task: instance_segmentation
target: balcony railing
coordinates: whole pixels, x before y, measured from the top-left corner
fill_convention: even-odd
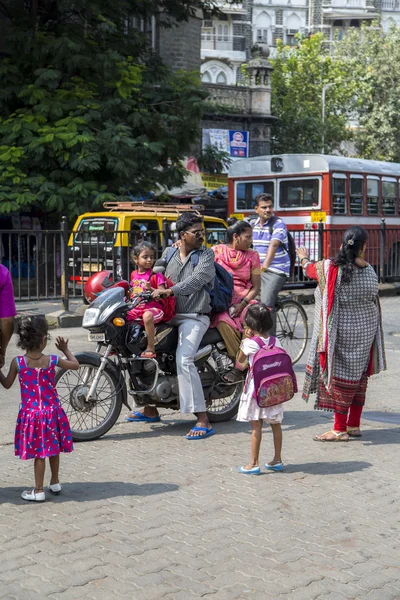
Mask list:
[[[398,0],[382,0],[382,10],[396,10],[399,8],[399,4]]]
[[[208,101],[213,104],[226,107],[227,112],[238,113],[243,113],[245,114],[250,112],[250,93],[248,87],[235,87],[226,85],[214,84],[205,84],[205,87],[208,89],[209,93]]]
[[[354,8],[361,9],[366,8],[366,4],[365,0],[331,0],[331,6],[335,8],[339,8],[354,9]]]
[[[245,52],[245,36],[232,36],[220,34],[215,34],[203,32],[201,36],[201,50],[234,51]]]

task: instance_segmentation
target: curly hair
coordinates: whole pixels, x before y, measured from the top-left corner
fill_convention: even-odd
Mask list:
[[[340,250],[337,255],[333,260],[333,264],[337,266],[342,266],[342,282],[349,283],[351,279],[356,258],[359,256],[362,251],[363,247],[367,241],[368,237],[366,230],[359,226],[352,226],[345,232]]]
[[[22,317],[17,326],[17,334],[19,338],[17,346],[27,351],[38,349],[42,344],[45,337],[49,338],[48,329],[48,324],[46,318],[43,316],[32,316],[30,317]]]

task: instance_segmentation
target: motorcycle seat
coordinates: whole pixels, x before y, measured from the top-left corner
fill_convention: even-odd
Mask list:
[[[208,329],[204,336],[200,345],[200,347],[207,346],[205,345],[212,344],[216,344],[219,342],[223,341],[221,336],[217,328],[210,328],[212,329]]]

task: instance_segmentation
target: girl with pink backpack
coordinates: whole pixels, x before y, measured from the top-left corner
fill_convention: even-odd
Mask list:
[[[258,304],[249,306],[245,319],[244,338],[241,344],[241,352],[237,359],[242,363],[248,359],[249,368],[239,408],[237,421],[251,422],[252,427],[251,450],[251,458],[250,463],[238,469],[240,473],[251,475],[259,475],[261,471],[259,464],[259,455],[262,437],[263,421],[267,422],[272,427],[274,446],[274,459],[264,465],[267,470],[276,472],[284,470],[281,456],[282,446],[282,434],[281,423],[283,419],[283,403],[291,399],[297,391],[297,384],[290,357],[282,348],[278,340],[273,336],[269,336],[268,332],[274,326],[270,310],[266,305]]]

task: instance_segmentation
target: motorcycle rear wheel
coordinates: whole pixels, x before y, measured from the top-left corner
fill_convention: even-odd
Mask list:
[[[84,399],[87,393],[99,366],[99,356],[93,353],[79,353],[77,356],[80,366],[79,370],[59,370],[56,377],[58,396],[69,420],[74,441],[91,441],[99,438],[109,431],[117,420],[121,412],[123,396],[120,382],[116,374],[110,365],[106,365],[97,387],[97,400],[89,403]],[[90,369],[90,375],[87,383],[83,385],[83,379],[86,369]]]
[[[228,421],[237,415],[241,396],[242,394],[244,382],[234,384],[236,385],[234,392],[226,397],[213,400],[211,406],[207,408],[207,412],[208,418],[211,423]]]

